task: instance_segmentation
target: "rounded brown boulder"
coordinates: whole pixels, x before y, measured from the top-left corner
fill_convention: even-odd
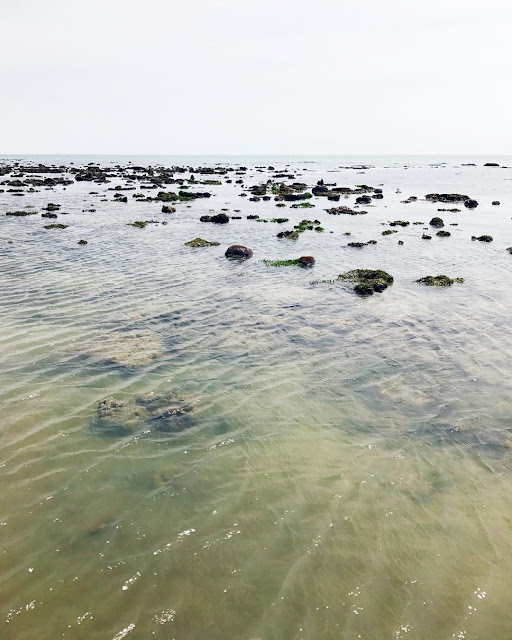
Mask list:
[[[252,257],[253,253],[251,249],[243,245],[235,244],[229,247],[225,253],[225,256],[228,258],[247,259]]]
[[[315,263],[315,258],[311,256],[303,256],[298,259],[298,261],[300,266],[310,268],[308,267],[313,267]]]

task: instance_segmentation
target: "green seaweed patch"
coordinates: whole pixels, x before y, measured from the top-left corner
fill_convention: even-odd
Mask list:
[[[52,223],[54,224],[45,225],[44,228],[47,229],[64,229],[68,227],[70,225],[66,225],[58,223]]]
[[[218,242],[211,242],[199,237],[185,243],[185,246],[194,247],[203,247],[218,246],[221,244]]]
[[[5,213],[6,216],[11,216],[20,217],[32,215],[37,215],[37,211],[10,211]]]
[[[390,235],[396,233],[398,233],[398,230],[394,229],[387,229],[382,232],[382,235],[387,236],[385,235]]]
[[[266,265],[275,267],[296,266],[300,266],[300,262],[299,259],[277,260],[271,260],[265,259],[262,262]]]
[[[428,286],[443,287],[447,287],[451,286],[455,283],[463,283],[465,279],[461,278],[451,278],[445,275],[439,275],[435,276],[425,276],[415,281],[422,284]]]
[[[323,227],[319,226],[318,226],[314,228],[314,231],[320,233],[324,232],[326,230]]]
[[[136,221],[132,223],[128,223],[128,226],[132,226],[138,228],[144,228],[149,224],[159,224],[159,222],[157,221],[151,220],[147,220],[145,221]],[[167,223],[162,223],[165,224]]]

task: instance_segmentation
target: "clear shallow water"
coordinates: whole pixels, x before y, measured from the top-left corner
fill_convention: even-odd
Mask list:
[[[312,199],[317,208],[300,211],[238,197],[240,185],[207,187],[215,196],[166,216],[158,203],[119,202],[100,202],[107,186],[85,183],[18,197],[0,193],[0,212],[61,202],[66,230],[44,231],[41,216],[0,217],[1,352],[0,636],[7,640],[192,638],[289,639],[511,639],[512,529],[510,329],[512,244],[512,169],[483,168],[484,161],[512,165],[511,158],[378,158],[287,159],[297,179],[313,186],[319,178],[343,186],[382,185],[384,197],[363,216],[329,216],[326,199]],[[109,395],[129,402],[143,393],[175,391],[194,401],[193,428],[178,434],[162,434],[147,426],[123,438],[107,436],[96,429],[97,404]],[[427,221],[446,205],[421,202],[405,205],[399,200],[432,192],[463,192],[480,201],[477,210],[441,214],[453,236],[421,241],[423,227],[412,225],[384,238],[381,223],[391,220]],[[392,287],[367,299],[358,298],[345,284],[309,284],[358,267],[383,268],[396,278]],[[133,158],[134,164],[244,163],[249,169],[246,186],[269,178],[254,166],[285,167],[279,159]],[[295,242],[274,237],[284,226],[245,220],[254,213],[266,218],[285,215],[295,224],[303,218],[320,219],[326,233],[306,232]],[[260,260],[289,258],[314,254],[314,270],[266,267]],[[199,223],[199,216],[221,208],[240,209],[244,219],[221,225]],[[444,291],[419,286],[414,279],[439,273],[467,279]],[[252,247],[255,257],[242,264],[226,261],[223,251],[237,241]],[[222,246],[193,250],[183,243],[199,235]],[[125,224],[143,218],[169,222],[137,230]],[[379,242],[361,250],[347,248],[347,240]],[[338,167],[355,163],[375,165],[363,173]],[[471,242],[471,235],[492,234],[493,243]],[[46,158],[35,161],[69,163],[71,158]]]

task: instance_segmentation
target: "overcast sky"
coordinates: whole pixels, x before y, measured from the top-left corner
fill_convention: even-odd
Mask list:
[[[512,0],[91,0],[0,0],[0,153],[311,154],[400,153],[512,153]]]

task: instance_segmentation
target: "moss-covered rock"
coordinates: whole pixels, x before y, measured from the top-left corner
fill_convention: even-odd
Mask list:
[[[451,286],[455,283],[461,283],[465,282],[463,278],[451,278],[445,275],[438,275],[436,276],[426,276],[419,279],[416,282],[423,284],[427,286],[443,287],[447,287]]]
[[[433,217],[430,222],[429,224],[434,227],[439,228],[444,227],[444,221],[439,217]]]
[[[375,292],[383,292],[387,287],[393,283],[394,279],[390,274],[382,270],[362,269],[357,269],[339,275],[337,280],[354,283],[354,291],[359,295],[371,295]]]
[[[66,225],[58,223],[53,223],[55,224],[45,225],[44,228],[47,229],[64,229],[68,227],[68,225]]]
[[[194,239],[185,243],[185,246],[192,247],[203,247],[218,246],[221,244],[218,242],[211,242],[198,237]]]
[[[450,237],[451,235],[452,234],[448,231],[441,229],[436,234],[436,236],[441,237]]]

